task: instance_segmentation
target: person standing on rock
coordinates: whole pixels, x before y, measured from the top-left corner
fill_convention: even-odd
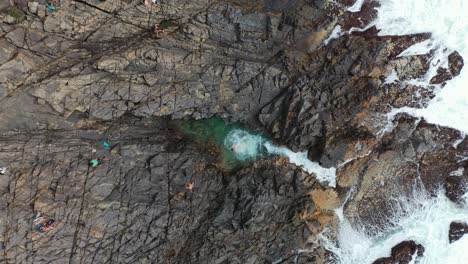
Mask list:
[[[164,31],[158,27],[160,27],[159,23],[156,23],[154,26],[153,37],[156,38],[160,38],[160,33],[161,33]]]

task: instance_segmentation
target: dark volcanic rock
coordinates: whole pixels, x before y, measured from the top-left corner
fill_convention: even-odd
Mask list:
[[[392,213],[392,198],[406,196],[411,197],[415,190],[423,188],[430,193],[435,194],[447,182],[447,189],[449,196],[453,194],[454,199],[458,199],[462,193],[461,184],[466,180],[466,174],[463,169],[462,175],[447,179],[446,175],[454,173],[465,166],[464,162],[459,163],[459,156],[466,151],[465,146],[460,146],[456,150],[452,145],[460,136],[458,132],[447,128],[439,128],[416,119],[402,116],[393,130],[382,138],[382,142],[375,144],[375,151],[356,163],[355,168],[352,163],[346,167],[342,177],[339,175],[338,184],[343,186],[358,185],[360,190],[355,193],[353,200],[345,206],[345,214],[352,219],[359,219],[363,222],[375,225],[386,225],[386,216]]]
[[[455,176],[451,176],[446,178],[444,187],[445,187],[446,192],[446,196],[452,201],[458,203],[462,202],[462,196],[466,193],[467,189],[467,181],[465,177]]]
[[[448,58],[449,60],[449,67],[450,71],[453,76],[458,76],[460,73],[464,65],[464,61],[461,55],[456,51],[452,53],[451,53]]]
[[[354,27],[355,28],[364,28],[377,17],[377,12],[376,8],[380,6],[379,2],[374,0],[365,0],[359,12],[346,12],[343,18],[344,22],[343,23],[343,29],[347,31]],[[349,4],[349,1],[340,1],[346,3],[344,4]]]
[[[1,141],[9,143],[1,148],[0,159],[8,168],[6,175],[0,175],[1,191],[5,209],[1,217],[3,232],[2,240],[7,261],[19,263],[36,262],[50,263],[59,258],[80,260],[84,263],[100,262],[143,263],[147,261],[161,263],[248,263],[271,262],[276,259],[280,259],[306,244],[310,233],[298,215],[306,210],[315,210],[308,196],[316,182],[311,176],[289,166],[278,167],[269,162],[259,162],[253,167],[245,168],[232,175],[227,175],[209,164],[208,157],[200,155],[201,151],[180,138],[164,120],[144,120],[124,119],[119,126],[107,130],[107,138],[113,147],[110,151],[101,147],[104,135],[91,131],[82,130],[3,135]],[[32,220],[38,210],[58,219],[57,229],[45,235],[39,235],[32,230]],[[100,157],[104,160],[100,167],[94,168],[88,166],[89,159]],[[320,253],[313,252],[300,255],[306,258]]]
[[[315,236],[334,215],[328,214],[317,219],[305,217],[317,211],[308,194],[318,186],[313,176],[283,162],[256,162],[230,175],[217,168],[211,152],[182,138],[170,125],[169,119],[210,117],[216,114],[228,120],[239,120],[251,127],[261,127],[255,121],[260,110],[296,81],[309,47],[304,47],[304,42],[319,48],[333,24],[328,15],[328,1],[265,1],[261,4],[244,1],[159,1],[154,5],[145,6],[144,1],[62,1],[58,11],[46,11],[45,1],[39,1],[38,12],[30,13],[26,5],[17,5],[21,18],[9,16],[9,6],[1,4],[0,79],[0,167],[7,166],[6,174],[0,176],[0,226],[1,260],[7,263],[268,263],[283,259],[285,263],[322,261],[324,250],[315,245],[312,251],[303,252],[298,249],[312,247],[310,237]],[[32,220],[39,210],[58,220],[56,230],[41,236],[34,232]],[[103,158],[102,166],[90,168],[87,162],[97,157]],[[158,39],[152,37],[156,22],[163,30]],[[314,31],[322,32],[317,39],[308,40]],[[102,148],[103,140],[109,140],[112,149]]]
[[[445,68],[438,68],[437,73],[437,75],[433,77],[430,81],[431,84],[439,84],[451,79],[452,78],[453,78],[450,72]]]
[[[414,256],[419,257],[423,256],[424,252],[424,246],[417,244],[413,241],[404,241],[393,247],[391,251],[391,256],[387,258],[382,258],[377,260],[372,263],[375,264],[409,264],[412,260]]]
[[[452,222],[450,225],[449,234],[449,239],[450,243],[452,243],[458,240],[463,236],[468,233],[468,225],[465,223]]]
[[[329,48],[327,55],[323,53],[310,58],[307,74],[300,77],[281,95],[262,109],[259,119],[269,130],[275,138],[282,139],[295,150],[301,150],[318,147],[325,137],[332,121],[343,122],[349,115],[353,115],[361,110],[360,102],[367,100],[371,97],[374,91],[375,80],[371,78],[361,80],[352,80],[352,76],[371,76],[373,69],[369,62],[361,58],[376,57],[383,56],[382,51],[383,45],[366,43],[362,38],[351,37],[344,43],[335,43]],[[333,60],[332,66],[325,71],[319,70],[327,60]],[[371,49],[369,45],[374,45]]]
[[[459,75],[464,65],[464,61],[460,54],[459,53],[455,51],[448,56],[449,69],[443,68],[439,68],[437,71],[437,75],[433,77],[430,81],[431,84],[439,84],[447,81]]]
[[[460,135],[453,130],[430,125],[421,120],[400,115],[389,121],[386,115],[393,107],[423,107],[434,95],[431,88],[401,85],[424,74],[428,67],[428,56],[396,57],[399,53],[413,43],[428,38],[427,34],[408,36],[378,37],[374,29],[359,35],[345,35],[324,43],[338,24],[345,29],[366,24],[374,18],[377,1],[365,1],[361,13],[351,14],[344,10],[355,1],[298,0],[290,1],[204,0],[196,1],[180,0],[150,1],[106,0],[59,1],[58,11],[49,11],[42,0],[28,8],[26,0],[0,2],[0,167],[8,168],[0,178],[0,258],[2,263],[194,263],[326,263],[329,255],[320,245],[317,235],[326,227],[336,232],[336,217],[331,210],[340,205],[348,189],[354,190],[345,207],[345,216],[368,223],[381,223],[390,211],[386,199],[394,194],[409,193],[416,178],[431,192],[446,182],[449,198],[459,202],[462,184],[468,177],[467,162],[468,144],[466,140],[453,147]],[[297,151],[308,151],[309,157],[326,167],[338,167],[338,189],[323,189],[313,177],[280,158],[245,165],[240,170],[228,173],[218,167],[216,153],[183,138],[170,122],[175,119],[200,119],[216,115],[271,134],[275,141]],[[57,219],[57,229],[42,236],[34,232],[32,220],[39,210]],[[449,56],[449,68],[441,73],[440,82],[457,75],[463,67],[463,58],[455,52]],[[89,167],[89,160],[102,157],[102,166]],[[387,84],[386,79],[395,72],[399,81]],[[462,172],[459,179],[448,177],[455,171]],[[111,143],[111,149],[101,147],[104,139]],[[162,31],[155,37],[154,30],[157,23]],[[411,246],[400,250],[410,252]]]

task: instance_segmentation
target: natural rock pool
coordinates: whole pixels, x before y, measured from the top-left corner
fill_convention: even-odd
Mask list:
[[[240,167],[244,163],[252,162],[259,158],[267,156],[268,154],[263,146],[264,142],[270,141],[266,135],[249,133],[236,123],[226,123],[221,117],[213,117],[211,118],[196,120],[180,120],[176,121],[176,125],[188,138],[213,150],[219,155],[219,165],[225,170],[230,171]]]
[[[220,166],[229,171],[240,167],[242,164],[252,162],[260,158],[272,156],[282,156],[288,158],[289,162],[302,167],[303,170],[309,173],[314,174],[321,183],[332,187],[336,186],[336,167],[325,168],[316,162],[309,160],[307,156],[307,152],[295,152],[285,147],[276,146],[268,136],[262,133],[254,133],[242,128],[240,124],[234,123],[227,123],[219,117],[213,117],[208,119],[196,120],[187,120],[177,121],[176,123],[180,130],[190,138],[199,144],[203,144],[209,147],[214,147],[215,151],[220,155]]]

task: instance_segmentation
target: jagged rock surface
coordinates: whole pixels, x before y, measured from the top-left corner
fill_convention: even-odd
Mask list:
[[[232,121],[238,120],[257,128],[256,117],[261,108],[285,89],[298,74],[294,60],[311,32],[330,23],[325,2],[321,3],[267,1],[263,4],[252,4],[242,1],[159,1],[156,5],[145,6],[144,1],[110,0],[104,1],[85,0],[81,1],[61,1],[57,11],[46,10],[45,1],[27,5],[28,1],[14,1],[16,6],[0,3],[0,95],[1,165],[8,168],[1,176],[0,259],[6,263],[260,263],[277,261],[321,262],[325,254],[311,237],[323,227],[311,214],[316,210],[308,194],[317,184],[313,177],[282,162],[260,162],[228,175],[213,164],[214,157],[182,138],[172,127],[169,119],[209,117],[216,114]],[[57,229],[42,236],[34,232],[32,220],[39,210],[58,220]],[[89,167],[88,162],[98,156],[105,160],[99,168]],[[164,30],[156,40],[152,34],[155,22]],[[113,146],[111,151],[102,148],[103,140],[109,140]],[[298,250],[305,247],[318,248],[304,253]]]
[[[466,234],[468,233],[468,225],[465,223],[456,222],[452,222],[450,225],[449,234],[449,242],[452,243],[460,239]]]
[[[17,7],[11,7],[8,1],[0,1],[0,165],[7,166],[7,172],[0,176],[0,260],[6,263],[268,263],[275,261],[286,263],[325,263],[327,252],[318,244],[317,235],[326,226],[335,231],[336,217],[331,210],[341,204],[348,190],[353,190],[344,211],[347,217],[373,224],[382,224],[382,216],[389,213],[387,199],[394,194],[408,193],[416,180],[432,192],[445,183],[450,199],[459,203],[468,174],[468,142],[458,132],[404,116],[388,120],[386,114],[394,107],[423,107],[434,96],[431,89],[408,85],[403,91],[398,82],[421,76],[428,68],[428,56],[397,57],[407,46],[430,36],[377,37],[373,29],[324,42],[337,24],[346,28],[368,22],[375,16],[373,0],[365,5],[361,13],[350,15],[343,10],[354,1],[285,1],[201,0],[197,1],[163,0],[149,6],[138,0],[90,0],[62,1],[58,11],[46,10],[44,0],[36,7],[23,0],[15,0]],[[327,167],[338,166],[338,188],[321,193],[323,188],[310,176],[281,160],[259,161],[232,173],[224,172],[204,148],[182,138],[170,123],[172,119],[211,117],[216,114],[230,121],[241,121],[248,127],[267,131],[278,142],[298,151],[309,151],[309,157]],[[32,219],[39,209],[59,220],[58,229],[42,237],[32,231]],[[460,73],[464,60],[453,52],[450,66],[433,81],[438,84]],[[97,155],[107,159],[95,170],[87,163]],[[110,152],[100,147],[106,138],[114,145]],[[385,81],[393,72],[399,76],[396,84]],[[156,22],[163,30],[156,39],[153,33]]]
[[[1,161],[9,164],[7,173],[1,176],[3,214],[0,219],[2,223],[2,255],[7,263],[56,263],[67,262],[90,263],[100,262],[125,263],[248,263],[271,262],[277,259],[297,257],[296,249],[306,245],[311,234],[304,226],[304,220],[298,216],[307,207],[311,212],[314,207],[306,194],[317,184],[313,177],[288,166],[279,167],[269,162],[261,162],[250,168],[243,169],[232,175],[227,175],[212,165],[201,155],[202,151],[191,146],[163,120],[140,121],[126,119],[106,132],[112,145],[111,150],[98,147],[102,140],[102,134],[87,130],[68,130],[4,135],[1,140],[9,144],[3,147],[0,155]],[[57,229],[44,235],[33,232],[32,220],[39,210],[52,216],[58,220]],[[103,164],[95,169],[87,165],[93,148],[97,148],[95,155],[103,159]],[[307,260],[317,258],[317,252],[297,258]],[[194,184],[190,191],[187,187],[188,183]]]
[[[419,244],[417,244],[413,241],[404,241],[395,246],[391,250],[391,256],[386,258],[381,258],[372,263],[375,264],[408,264],[418,260],[423,255],[425,250],[423,246]]]

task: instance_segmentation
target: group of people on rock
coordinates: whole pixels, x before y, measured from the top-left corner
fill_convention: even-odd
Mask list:
[[[103,161],[103,159],[98,157],[95,158],[89,161],[89,163],[91,167],[97,167],[101,165]],[[103,147],[108,150],[110,150],[110,145],[108,141],[104,141],[103,143]],[[94,150],[93,148],[93,152],[96,152],[95,148]],[[104,159],[106,159],[105,157]]]
[[[55,229],[56,227],[56,223],[55,219],[52,218],[47,215],[40,212],[36,215],[36,216],[33,221],[34,226],[34,230],[38,233],[43,234]],[[89,163],[91,167],[97,167],[102,164],[102,159],[100,158],[95,158],[89,161]],[[110,145],[108,141],[104,141],[103,144],[104,148],[109,149],[110,149]],[[0,173],[5,173],[6,168],[0,168]]]

